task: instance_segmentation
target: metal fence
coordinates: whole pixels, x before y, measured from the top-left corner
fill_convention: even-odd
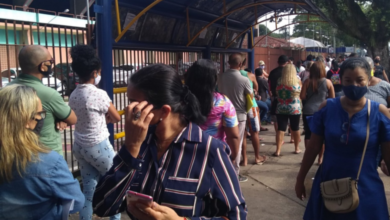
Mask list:
[[[87,28],[77,28],[66,26],[62,26],[47,24],[43,24],[32,22],[27,22],[11,20],[0,20],[0,70],[1,76],[0,83],[0,87],[6,86],[10,82],[16,78],[21,73],[21,69],[19,65],[18,58],[19,51],[26,45],[41,45],[47,48],[55,61],[55,67],[52,75],[42,80],[43,84],[57,90],[62,96],[66,103],[71,92],[76,87],[76,77],[71,68],[71,58],[69,53],[69,49],[76,44],[87,44]],[[68,162],[69,169],[73,172],[78,171],[78,165],[71,151],[73,144],[73,125],[62,132],[62,140],[65,160]],[[51,13],[56,16],[60,15],[53,12],[44,11],[47,13]],[[35,11],[33,8],[28,11]],[[11,6],[11,9],[16,9]]]

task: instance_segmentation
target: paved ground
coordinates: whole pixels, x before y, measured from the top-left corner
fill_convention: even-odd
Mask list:
[[[264,140],[261,149],[261,154],[268,155],[268,161],[262,165],[251,165],[254,161],[254,155],[252,146],[248,141],[248,166],[242,168],[241,172],[250,178],[247,182],[241,183],[241,187],[248,207],[248,220],[297,220],[302,219],[306,204],[306,201],[301,201],[296,198],[294,189],[296,176],[299,169],[303,154],[293,154],[294,149],[293,144],[288,143],[291,137],[285,136],[285,143],[282,148],[282,157],[278,158],[270,157],[275,150],[275,133],[272,126],[267,126],[271,131],[260,133]],[[312,178],[319,167],[314,164],[306,179],[306,186],[308,197],[311,189]],[[379,172],[385,184],[387,200],[390,205],[390,177],[384,176],[380,170]],[[74,220],[79,219],[75,214],[69,219]],[[124,213],[122,219],[130,219]],[[300,145],[302,150],[304,150],[303,141]],[[101,218],[105,220],[110,218]]]

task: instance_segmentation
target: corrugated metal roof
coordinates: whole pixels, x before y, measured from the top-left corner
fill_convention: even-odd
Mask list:
[[[124,36],[121,40],[123,42],[148,42],[178,45],[186,45],[188,42],[188,36],[186,14],[187,8],[189,12],[190,22],[190,36],[192,37],[202,29],[205,25],[224,14],[224,0],[163,0],[144,15],[139,20]],[[242,7],[243,8],[221,19],[216,22],[195,39],[191,46],[203,46],[222,47],[226,46],[226,34],[228,35],[228,39],[232,39],[250,26],[255,23],[256,18],[271,12],[284,13],[292,13],[296,3],[303,4],[296,6],[297,10],[303,12],[321,15],[322,19],[330,22],[320,10],[309,0],[286,0],[282,1],[262,0],[225,0],[226,12],[229,12]],[[138,13],[155,0],[119,0],[121,25],[123,30],[127,20]],[[113,33],[114,39],[118,34],[115,13],[115,9],[113,9]],[[230,48],[236,48],[240,47],[244,34],[240,39],[233,43]],[[245,7],[256,3],[267,3],[262,5]],[[225,24],[226,18],[228,26],[228,33],[226,33]]]

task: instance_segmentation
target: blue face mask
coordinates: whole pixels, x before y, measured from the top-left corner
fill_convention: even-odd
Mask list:
[[[367,93],[368,89],[368,87],[366,86],[361,87],[359,86],[349,85],[351,86],[343,86],[343,90],[346,97],[354,101],[356,101],[360,99]]]

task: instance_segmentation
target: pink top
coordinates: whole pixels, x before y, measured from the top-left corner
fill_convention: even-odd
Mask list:
[[[226,136],[225,131],[224,133],[223,127],[233,127],[238,126],[238,121],[235,108],[230,100],[226,96],[219,93],[214,93],[214,104],[212,109],[208,116],[207,121],[202,125],[200,125],[200,128],[213,137],[225,142]]]

